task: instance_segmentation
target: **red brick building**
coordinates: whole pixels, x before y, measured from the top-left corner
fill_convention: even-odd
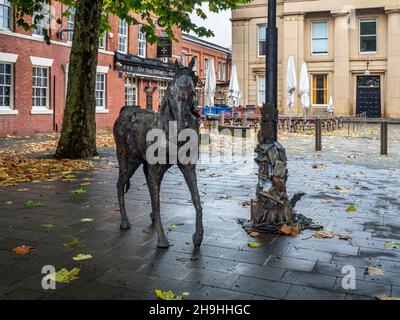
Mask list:
[[[205,101],[204,92],[204,86],[206,71],[208,67],[208,63],[214,63],[214,66],[216,74],[217,84],[215,100],[216,105],[228,104],[227,91],[229,87],[229,83],[231,71],[231,50],[188,34],[182,34],[182,60],[185,65],[194,57],[196,60],[195,69],[201,81],[199,82],[197,99],[199,105],[203,106]]]
[[[73,34],[70,30],[74,27],[74,8],[70,9],[72,14],[67,18],[61,14],[69,8],[55,1],[49,1],[49,7],[46,11],[47,17],[37,23],[37,29],[26,31],[16,24],[14,11],[8,0],[0,0],[0,136],[48,132],[61,129],[66,95],[66,87],[68,76],[68,65]],[[182,63],[187,63],[191,52],[198,58],[198,70],[200,77],[204,76],[205,57],[213,58],[217,71],[219,62],[229,63],[229,50],[190,36],[185,36],[183,40],[180,29],[175,29],[175,37],[181,41],[172,43],[172,58],[157,59],[157,45],[150,45],[141,31],[139,25],[128,26],[125,21],[110,15],[109,20],[112,29],[101,37],[100,44],[96,86],[96,120],[98,129],[107,129],[111,128],[123,105],[136,105],[156,111],[175,70],[173,63],[176,59]],[[51,41],[50,45],[45,44],[43,36],[43,29],[48,29]],[[231,69],[226,65],[224,78],[228,79]],[[158,34],[163,37],[163,30],[159,27]],[[56,23],[57,19],[63,20],[61,25]],[[221,78],[220,84],[227,82]],[[202,104],[202,94],[198,103]],[[140,22],[140,17],[134,16]],[[181,50],[183,44],[186,50]]]

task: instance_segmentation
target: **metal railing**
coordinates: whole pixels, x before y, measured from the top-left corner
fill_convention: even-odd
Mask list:
[[[350,118],[346,119],[346,121],[348,125],[348,135],[350,135],[350,133],[351,129],[353,133],[356,132],[361,132],[363,136],[364,135],[366,126],[367,124],[367,112],[362,112],[364,113],[357,114],[357,115]]]

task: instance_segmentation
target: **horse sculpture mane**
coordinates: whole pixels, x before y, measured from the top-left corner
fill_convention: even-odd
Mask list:
[[[116,151],[119,164],[119,176],[117,186],[117,191],[121,216],[120,230],[129,230],[131,226],[126,211],[124,195],[129,190],[131,177],[142,164],[150,194],[152,211],[150,215],[158,235],[158,247],[165,248],[169,247],[169,243],[166,237],[160,218],[160,188],[163,177],[166,171],[175,164],[170,162],[168,154],[165,163],[153,163],[148,161],[146,154],[149,143],[146,138],[151,129],[161,129],[168,138],[171,121],[177,128],[177,133],[185,129],[191,129],[198,133],[198,112],[195,106],[194,97],[198,79],[193,70],[194,60],[193,58],[188,67],[181,68],[176,62],[176,73],[168,88],[160,106],[159,113],[150,112],[135,106],[127,106],[122,108],[119,116],[114,125],[114,137],[116,144]],[[190,191],[196,212],[196,229],[192,239],[195,246],[200,246],[203,238],[202,209],[197,185],[196,168],[196,163],[181,164],[178,158],[177,165],[183,174]],[[167,145],[167,154],[169,149]]]

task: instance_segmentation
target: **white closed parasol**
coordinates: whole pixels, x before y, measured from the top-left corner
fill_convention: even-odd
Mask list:
[[[237,74],[237,70],[236,65],[233,65],[231,73],[230,86],[229,84],[228,96],[229,98],[232,102],[233,107],[237,107],[239,104],[239,99],[241,98],[241,94],[239,86],[238,78]]]
[[[205,88],[206,102],[209,107],[215,106],[214,105],[214,98],[216,90],[216,76],[215,71],[214,64],[211,60],[208,64],[208,67],[206,71]]]
[[[330,95],[329,102],[327,107],[327,111],[329,114],[330,112],[332,116],[333,115],[334,109],[333,97],[331,96]]]
[[[307,114],[307,109],[310,105],[309,92],[309,78],[308,73],[307,66],[305,62],[304,61],[301,68],[300,81],[299,89],[301,96],[301,103],[304,109],[305,117]]]
[[[293,108],[294,106],[295,101],[295,97],[294,93],[296,89],[297,84],[296,81],[296,71],[293,56],[289,56],[287,70],[286,82],[287,86],[288,95],[287,100],[287,105],[289,108]]]

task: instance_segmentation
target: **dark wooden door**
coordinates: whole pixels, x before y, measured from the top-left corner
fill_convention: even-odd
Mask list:
[[[366,113],[368,118],[381,118],[381,97],[380,76],[357,76],[357,114]]]

